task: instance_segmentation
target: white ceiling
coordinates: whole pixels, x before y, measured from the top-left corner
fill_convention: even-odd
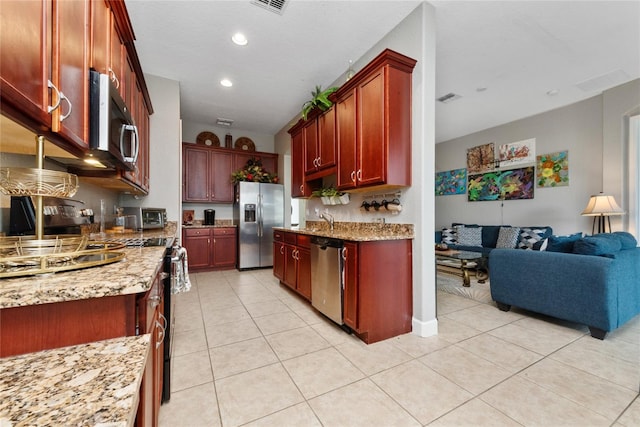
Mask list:
[[[346,71],[350,59],[356,60],[408,15],[421,2],[371,0],[333,1],[287,0],[282,16],[252,4],[250,0],[216,1],[172,0],[125,0],[136,35],[136,47],[145,73],[180,81],[182,120],[213,125],[218,117],[234,120],[233,128],[274,135],[296,115],[316,84],[326,87]],[[603,90],[640,77],[640,1],[527,1],[434,1],[437,24],[437,97],[452,92],[463,96],[449,104],[436,104],[436,141],[440,142],[563,106],[599,94]],[[244,32],[249,40],[248,46],[238,47],[232,43],[231,36],[238,31]],[[223,77],[234,81],[233,88],[224,88],[218,83]],[[592,83],[586,91],[575,85],[582,82]],[[558,90],[557,96],[546,95],[549,90]]]

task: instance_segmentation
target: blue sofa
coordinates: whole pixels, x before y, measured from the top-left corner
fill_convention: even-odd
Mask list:
[[[443,231],[436,231],[435,241],[439,243],[443,242],[447,244],[449,248],[457,250],[477,252],[481,252],[485,258],[488,258],[491,251],[495,249],[497,244],[499,233],[501,227],[512,227],[507,225],[487,225],[469,224],[453,223],[451,227],[443,229]],[[476,228],[481,227],[481,246],[476,246],[464,245],[457,242],[453,243],[446,241],[446,229],[452,230],[457,226],[463,226],[467,228]],[[531,232],[531,230],[536,230],[539,234],[538,238],[542,241],[552,235],[553,229],[548,226],[533,226],[529,227],[521,227],[521,233]],[[442,238],[445,233],[445,239]]]
[[[640,251],[634,238],[629,233],[619,233],[591,236],[575,239],[562,247],[565,252],[531,251],[512,249],[494,249],[489,259],[489,268],[492,297],[501,311],[507,311],[513,306],[558,318],[587,325],[593,337],[604,340],[606,333],[619,327],[640,313]]]

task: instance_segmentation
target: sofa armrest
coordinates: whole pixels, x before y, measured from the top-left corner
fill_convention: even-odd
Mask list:
[[[490,285],[492,297],[497,302],[515,306],[536,312],[610,331],[619,326],[618,311],[618,284],[630,279],[622,277],[613,258],[552,252],[543,252],[512,249],[494,249],[489,259]]]

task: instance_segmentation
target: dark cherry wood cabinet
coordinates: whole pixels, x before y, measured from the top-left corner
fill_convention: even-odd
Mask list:
[[[303,132],[305,156],[304,171],[307,180],[312,180],[321,178],[335,172],[336,158],[335,114],[333,107],[326,111],[309,120],[303,126]]]
[[[213,259],[212,266],[216,268],[235,268],[237,263],[237,238],[236,229],[231,227],[227,228],[213,228]]]
[[[366,343],[372,343],[412,331],[412,240],[393,240],[358,242],[346,242],[343,252],[344,270],[343,321]]]
[[[271,173],[277,174],[278,155],[271,153],[253,152],[249,153],[223,148],[212,148],[190,143],[183,143],[183,202],[190,202],[233,203],[234,191],[231,175],[234,171],[244,168],[248,160],[252,158],[261,159],[264,169]]]
[[[317,119],[311,119],[304,124],[302,128],[303,145],[304,159],[304,174],[307,175],[317,171],[317,164],[319,156],[318,143],[318,126]]]
[[[189,270],[197,271],[235,268],[237,264],[237,229],[234,227],[203,227],[201,228],[184,228],[182,242],[183,246],[187,249]]]
[[[416,61],[396,52],[386,49],[359,72],[336,92],[337,103],[336,112],[338,156],[337,183],[338,189],[346,190],[374,186],[393,188],[411,186],[411,90],[412,72]]]
[[[305,154],[304,147],[304,138],[301,126],[296,128],[291,130],[291,179],[292,184],[291,195],[293,197],[310,197],[312,192],[311,188],[306,182],[304,168],[304,158]]]
[[[310,250],[310,243],[309,236],[294,233],[278,231],[274,231],[274,275],[284,284],[308,300],[311,300],[311,273]],[[275,240],[279,238],[278,233],[282,235],[281,240]]]
[[[2,2],[0,17],[0,63],[2,67],[0,71],[0,89],[3,113],[11,112],[14,118],[19,115],[31,120],[33,125],[41,129],[50,129],[52,120],[48,107],[51,105],[48,84],[50,80],[49,69],[51,54],[51,0],[27,1]]]

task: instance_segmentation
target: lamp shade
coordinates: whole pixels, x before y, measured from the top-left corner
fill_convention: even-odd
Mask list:
[[[618,205],[613,196],[600,193],[597,195],[592,195],[586,207],[583,211],[581,215],[586,216],[603,216],[624,215],[625,213]]]

